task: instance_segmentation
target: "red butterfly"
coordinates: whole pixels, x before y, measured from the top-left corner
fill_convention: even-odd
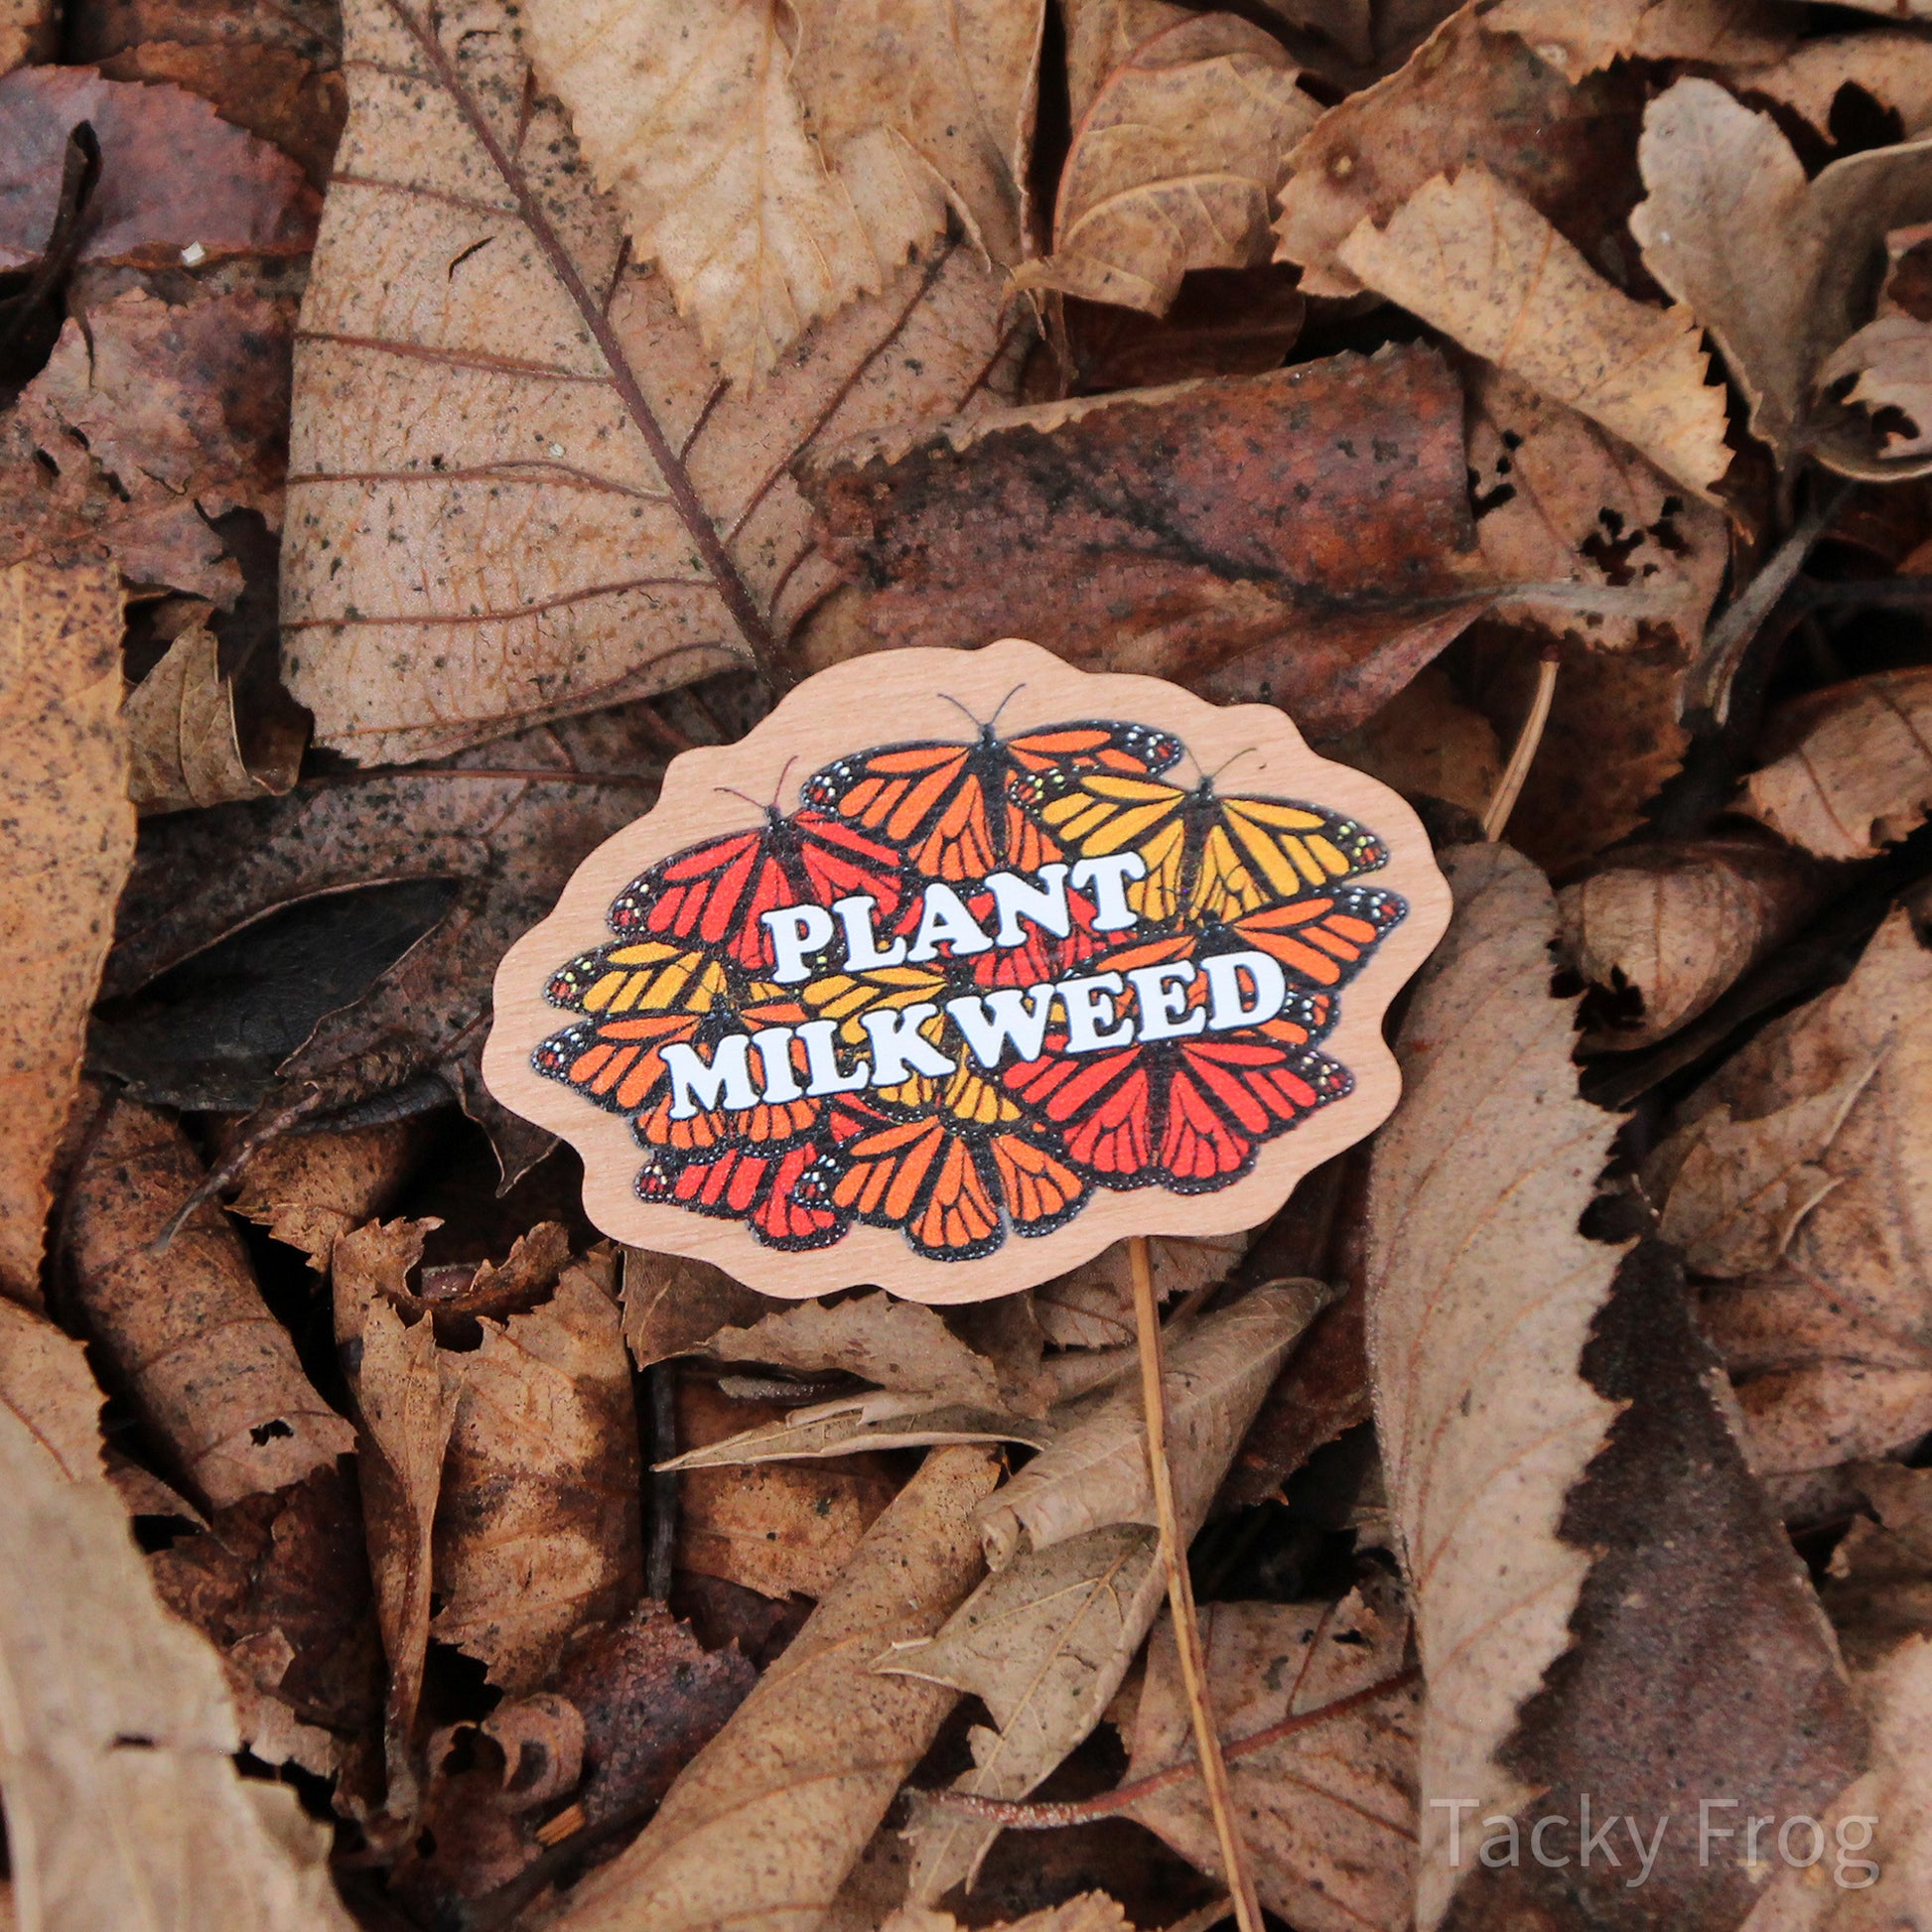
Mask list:
[[[892,746],[834,761],[807,780],[800,794],[806,805],[835,813],[900,847],[914,867],[929,877],[960,885],[1006,867],[1029,873],[1062,856],[1059,845],[1018,801],[1018,783],[1050,770],[1102,770],[1145,775],[1165,770],[1182,756],[1183,746],[1172,735],[1139,725],[1083,722],[1050,726],[1001,739],[989,722],[970,743],[916,742]]]
[[[1332,1009],[1324,998],[1298,1002],[1289,1010],[1259,1025],[1071,1054],[1065,1030],[1049,1031],[1041,1057],[1007,1068],[1000,1076],[1009,1090],[1059,1131],[1065,1151],[1102,1186],[1122,1190],[1160,1183],[1184,1194],[1222,1188],[1250,1171],[1259,1146],[1353,1088],[1347,1069],[1311,1049]],[[1110,955],[1099,964],[1110,972],[1190,960],[1195,938],[1184,934]],[[1199,976],[1187,991],[1187,1007],[1198,1008],[1207,996]],[[1136,997],[1129,991],[1117,1004],[1123,1018],[1132,1014]]]
[[[646,1202],[672,1204],[709,1216],[743,1221],[763,1245],[789,1250],[808,1250],[832,1245],[842,1238],[848,1224],[843,1216],[819,1202],[805,1178],[822,1157],[817,1142],[803,1139],[775,1152],[733,1147],[715,1155],[692,1158],[657,1153],[638,1171],[635,1191]]]
[[[609,923],[619,934],[643,934],[719,948],[747,970],[769,973],[775,968],[771,941],[760,915],[779,906],[806,903],[828,904],[848,896],[868,895],[877,902],[881,917],[890,917],[899,904],[901,860],[898,852],[825,812],[805,810],[784,818],[772,807],[759,827],[709,840],[663,860],[626,888],[610,908]]]

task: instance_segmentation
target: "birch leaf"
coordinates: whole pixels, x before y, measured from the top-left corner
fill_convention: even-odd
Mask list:
[[[1272,247],[1270,220],[1288,149],[1312,127],[1317,111],[1280,43],[1257,27],[1228,14],[1196,15],[1146,0],[1084,0],[1074,9],[1070,37],[1078,43],[1091,15],[1121,16],[1141,38],[1085,104],[1076,101],[1072,144],[1059,180],[1049,256],[1021,266],[1012,280],[1018,288],[1044,289],[1160,315],[1168,313],[1188,270],[1249,267],[1268,260]]]
[[[1916,667],[1852,680],[1806,696],[1773,720],[1769,734],[1773,750],[1789,747],[1749,778],[1740,809],[1789,841],[1824,859],[1845,860],[1874,858],[1880,847],[1907,837],[1932,810],[1932,668]]]
[[[1765,17],[1733,0],[1589,0],[1579,6],[1564,0],[1504,0],[1482,17],[1489,31],[1515,33],[1545,62],[1561,70],[1574,83],[1619,60],[1692,61],[1712,66],[1752,67],[1769,64],[1790,52],[1795,36],[1780,27],[1775,14]]]
[[[574,1890],[556,1932],[690,1932],[729,1925],[743,1932],[812,1932],[956,1698],[949,1689],[876,1674],[871,1666],[895,1645],[933,1630],[970,1588],[981,1567],[971,1512],[996,1479],[996,1461],[984,1449],[936,1449],[868,1534],[838,1584],[715,1738],[693,1759],[640,1839]]]
[[[734,378],[766,368],[806,329],[862,294],[875,293],[913,249],[933,238],[944,222],[944,203],[937,184],[883,129],[868,129],[828,155],[814,138],[793,80],[787,17],[776,4],[698,0],[698,4],[586,4],[586,0],[530,0],[526,29],[539,77],[565,104],[601,187],[614,193],[641,259],[660,263],[681,311],[695,319],[707,348]]]
[[[1128,1243],[1112,1245],[1081,1267],[1035,1289],[1033,1299],[1035,1313],[1046,1338],[1059,1347],[1100,1348],[1132,1344],[1136,1337]],[[1157,1297],[1163,1303],[1191,1294],[1225,1278],[1251,1244],[1252,1233],[1244,1231],[1232,1235],[1205,1237],[1153,1236],[1149,1240],[1151,1268]]]
[[[0,966],[12,991],[0,1027],[0,1103],[8,1127],[0,1142],[0,1294],[39,1303],[41,1261],[52,1194],[48,1174],[78,1088],[86,1025],[112,932],[112,913],[133,853],[134,826],[125,791],[126,749],[118,723],[121,597],[113,572],[95,564],[29,564],[0,570],[0,819],[7,825],[11,889],[0,902]]]
[[[1433,1928],[1447,1911],[1457,1875],[1447,1859],[1445,1813],[1426,1801],[1445,1794],[1478,1800],[1479,1813],[1511,1813],[1532,1795],[1497,1760],[1521,1708],[1569,1642],[1568,1626],[1590,1557],[1558,1536],[1566,1496],[1602,1444],[1616,1409],[1581,1377],[1581,1349],[1615,1276],[1620,1250],[1575,1231],[1610,1150],[1616,1120],[1578,1099],[1571,1053],[1573,1004],[1548,994],[1555,901],[1540,874],[1506,846],[1464,847],[1445,857],[1457,907],[1447,939],[1420,976],[1397,1048],[1406,1097],[1374,1148],[1369,1206],[1368,1329],[1378,1432],[1430,1696],[1422,1732],[1418,1923]]]
[[[1426,183],[1380,228],[1367,218],[1338,246],[1337,258],[1364,283],[1445,332],[1458,343],[1608,429],[1694,492],[1707,494],[1728,465],[1724,388],[1710,383],[1696,321],[1687,309],[1657,312],[1616,290],[1530,205],[1479,164]]]
[[[868,156],[882,128],[941,185],[979,250],[997,267],[1010,270],[1027,254],[1026,210],[1043,12],[1041,0],[797,0],[798,48],[792,73],[823,151],[838,158]]]
[[[774,671],[784,635],[831,584],[787,467],[800,452],[901,417],[1002,401],[1018,366],[999,322],[998,281],[963,248],[935,242],[931,259],[882,276],[882,293],[824,322],[753,391],[718,371],[661,275],[629,260],[616,209],[596,196],[555,102],[534,96],[512,18],[495,0],[440,15],[417,1],[353,0],[346,10],[350,110],[304,307],[298,348],[283,604],[291,690],[316,715],[319,742],[367,761],[423,759],[549,717],[649,694],[749,660]],[[732,9],[726,32],[765,33],[773,8]]]

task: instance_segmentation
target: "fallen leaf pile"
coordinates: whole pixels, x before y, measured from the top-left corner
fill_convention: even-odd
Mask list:
[[[1235,1814],[1274,1932],[1903,1932],[1932,1916],[1932,13],[1923,0],[1261,0],[1228,9],[1155,0],[0,0],[0,1921],[25,1931],[1203,1932],[1233,1915],[1160,1556],[1126,1246],[1014,1298],[939,1311],[858,1282],[813,1303],[769,1302],[702,1264],[613,1245],[584,1219],[575,1156],[492,1101],[479,1074],[495,965],[598,844],[650,807],[672,757],[740,739],[796,680],[865,652],[1031,636],[1070,661],[1265,704],[1416,803],[1455,898],[1450,930],[1388,1020],[1405,1095],[1379,1134],[1311,1173],[1271,1223],[1215,1240],[1155,1239],[1172,1471]]]

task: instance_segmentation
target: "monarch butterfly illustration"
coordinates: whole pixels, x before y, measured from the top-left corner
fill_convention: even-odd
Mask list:
[[[1019,793],[1021,783],[1052,771],[1090,770],[1143,775],[1164,771],[1184,754],[1178,739],[1141,725],[1082,722],[1046,727],[1001,739],[990,721],[968,743],[916,742],[892,746],[837,760],[807,779],[800,793],[806,806],[838,816],[894,844],[922,875],[952,883],[977,880],[1002,867],[1032,872],[1061,856],[1059,848],[1023,806]]]
[[[1330,1005],[1323,999],[1299,1001],[1264,1022],[1223,1033],[1202,1031],[1074,1054],[1064,1030],[1048,1030],[1040,1057],[1003,1070],[1002,1083],[1043,1122],[1057,1129],[1066,1153],[1102,1187],[1125,1190],[1159,1183],[1179,1193],[1205,1192],[1230,1184],[1251,1170],[1259,1146],[1353,1089],[1347,1069],[1312,1049],[1328,1023]],[[1108,955],[1102,966],[1124,974],[1141,966],[1189,962],[1196,940],[1185,934]],[[1199,1006],[1205,991],[1197,980],[1187,993],[1189,1006]],[[1120,1005],[1131,1012],[1135,996],[1128,992]]]
[[[743,1222],[760,1243],[777,1249],[800,1251],[826,1247],[841,1239],[848,1225],[844,1217],[818,1201],[805,1178],[823,1158],[817,1141],[804,1139],[776,1151],[732,1147],[710,1156],[685,1157],[659,1152],[646,1161],[633,1182],[639,1197],[647,1202],[673,1204],[701,1214]]]
[[[1024,799],[1067,850],[1090,858],[1132,851],[1144,860],[1147,877],[1127,887],[1128,904],[1151,922],[1228,920],[1383,865],[1389,855],[1380,840],[1352,819],[1298,801],[1219,794],[1210,777],[1191,788],[1109,770],[1047,770],[1031,775],[1023,789]]]
[[[889,918],[899,903],[901,863],[897,851],[834,816],[813,810],[782,817],[773,806],[759,826],[710,840],[663,860],[626,888],[610,908],[609,923],[620,935],[644,934],[718,949],[750,972],[770,972],[774,966],[770,937],[760,915],[777,907],[804,902],[829,903],[847,896],[869,895]]]
[[[977,1258],[1000,1248],[1009,1232],[1037,1236],[1065,1224],[1086,1201],[1089,1183],[1027,1126],[1023,1109],[1009,1105],[996,1109],[1009,1119],[998,1126],[976,1126],[945,1111],[898,1111],[851,1095],[833,1103],[827,1127],[836,1152],[821,1183],[832,1206],[871,1224],[901,1228],[916,1252],[951,1261]],[[973,1082],[993,1092],[990,1081]]]
[[[1214,948],[1218,934],[1274,957],[1300,983],[1326,988],[1338,987],[1354,976],[1386,933],[1405,917],[1408,907],[1398,896],[1381,890],[1343,887],[1243,915],[1204,933],[1204,947]]]

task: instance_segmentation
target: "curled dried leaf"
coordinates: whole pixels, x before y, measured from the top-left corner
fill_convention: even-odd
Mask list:
[[[1618,851],[1559,896],[1564,956],[1587,981],[1637,1003],[1634,1015],[1621,1012],[1587,1037],[1593,1048],[1625,1050],[1651,1044],[1705,1012],[1743,973],[1787,938],[1818,899],[1817,872],[1777,847],[1733,838],[1673,844],[1636,845]]]
[[[179,1126],[144,1107],[123,1100],[109,1106],[72,1182],[71,1235],[75,1305],[105,1358],[194,1498],[216,1508],[252,1493],[279,1488],[355,1446],[354,1430],[318,1395],[301,1368],[291,1337],[261,1301],[244,1249],[218,1207],[205,1201],[162,1251],[156,1244],[206,1176]]]

